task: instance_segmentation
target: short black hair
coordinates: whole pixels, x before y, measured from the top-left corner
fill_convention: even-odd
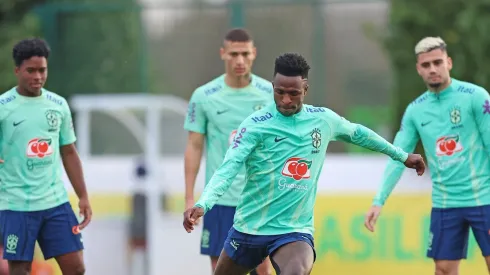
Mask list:
[[[295,53],[285,53],[276,58],[275,62],[274,73],[274,77],[278,73],[285,76],[300,76],[304,79],[307,79],[310,68],[305,58],[299,54]]]
[[[40,57],[44,57],[48,60],[51,51],[49,46],[47,42],[42,39],[38,38],[31,38],[22,40],[16,44],[13,48],[13,58],[16,66],[19,67],[24,61],[29,59],[35,56]]]
[[[235,42],[249,42],[253,40],[253,39],[251,35],[246,29],[242,28],[236,28],[229,30],[225,36],[224,40],[226,41]]]

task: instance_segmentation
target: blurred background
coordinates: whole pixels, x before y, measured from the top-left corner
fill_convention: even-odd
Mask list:
[[[83,236],[87,274],[102,275],[211,274],[209,259],[199,255],[200,229],[188,235],[182,228],[183,196],[183,154],[187,136],[182,127],[188,101],[194,89],[224,72],[224,65],[218,56],[224,34],[230,27],[246,27],[253,35],[259,53],[253,71],[264,78],[271,80],[274,60],[282,52],[291,51],[302,53],[311,64],[311,91],[305,102],[328,107],[351,120],[365,125],[392,141],[405,107],[426,89],[415,71],[414,45],[424,36],[441,36],[448,44],[454,63],[453,76],[489,88],[490,74],[488,51],[490,47],[490,0],[331,0],[40,0],[2,0],[0,4],[0,90],[6,91],[16,84],[10,50],[19,39],[35,36],[42,37],[50,43],[53,52],[49,62],[49,77],[46,88],[66,97],[70,102],[78,137],[77,145],[81,153],[95,217]],[[432,262],[424,257],[428,241],[431,184],[428,174],[421,178],[406,172],[385,208],[376,233],[372,234],[363,228],[364,215],[380,182],[387,158],[343,143],[333,142],[319,184],[318,202],[315,215],[317,260],[312,275],[394,275],[433,274]],[[462,264],[461,274],[485,274],[486,268],[475,241],[471,236],[468,260]],[[54,261],[43,262],[41,253],[37,250],[34,275],[61,275]],[[204,174],[200,172],[197,192],[202,191]],[[66,180],[74,208],[78,201]]]

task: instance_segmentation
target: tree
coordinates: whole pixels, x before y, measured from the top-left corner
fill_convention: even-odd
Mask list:
[[[27,37],[38,36],[40,35],[39,24],[37,19],[30,11],[34,5],[43,3],[45,1],[39,0],[2,0],[0,3],[0,75],[2,76],[2,80],[0,83],[0,91],[6,91],[16,85],[16,81],[14,73],[13,74],[14,63],[12,59],[12,48],[18,41]]]
[[[418,0],[391,0],[391,10],[389,16],[390,31],[384,40],[384,44],[389,54],[394,72],[396,100],[395,104],[397,117],[395,121],[396,125],[393,129],[398,129],[401,118],[407,105],[426,90],[422,81],[415,71],[415,62],[414,47],[419,40],[427,36],[439,36],[445,40],[448,45],[448,53],[453,59],[454,67],[452,71],[452,76],[459,79],[475,83],[488,89],[490,85],[490,58],[487,52],[490,47],[490,38],[488,34],[490,23],[490,1],[484,0],[467,1],[463,0],[438,0],[434,1]]]

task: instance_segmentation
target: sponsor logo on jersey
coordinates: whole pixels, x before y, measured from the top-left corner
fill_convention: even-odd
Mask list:
[[[306,111],[311,113],[326,112],[324,108],[320,107],[313,107],[315,108],[309,107],[305,107],[305,109]]]
[[[11,95],[11,96],[1,99],[0,100],[0,104],[4,105],[13,101],[16,97],[15,95]]]
[[[490,116],[490,102],[489,100],[485,100],[485,102],[483,106],[483,114],[489,114]]]
[[[35,157],[39,158],[43,158],[52,154],[53,150],[51,146],[52,140],[49,138],[34,138],[29,141],[27,147],[26,155],[31,158]]]
[[[461,143],[459,139],[459,135],[453,135],[449,136],[444,136],[437,139],[436,144],[436,155],[439,156],[450,156],[457,152],[459,152],[463,150],[462,144]]]
[[[234,144],[232,148],[234,149],[238,147],[241,142],[242,139],[245,132],[247,131],[246,128],[242,128],[239,133],[236,131],[235,130],[235,135],[233,137],[233,142]]]
[[[188,117],[189,123],[194,123],[196,118],[196,103],[192,102],[188,107]]]
[[[293,157],[291,158],[290,158],[286,161],[282,170],[282,175],[284,176],[293,178],[295,180],[307,179],[310,178],[310,170],[312,163],[312,161],[302,158],[297,157]]]
[[[269,112],[267,112],[267,113],[261,116],[258,116],[252,117],[252,120],[255,122],[262,122],[267,120],[273,117],[271,113]]]
[[[233,130],[230,134],[229,138],[229,142],[228,145],[231,145],[234,140],[235,137],[237,133],[237,130]]]

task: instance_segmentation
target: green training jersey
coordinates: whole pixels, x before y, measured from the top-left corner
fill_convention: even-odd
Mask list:
[[[272,235],[298,232],[314,234],[314,206],[316,198],[317,184],[322,168],[329,142],[335,140],[345,141],[386,154],[396,160],[404,162],[408,158],[408,154],[388,142],[374,132],[363,126],[349,122],[327,108],[303,105],[302,110],[293,116],[284,116],[277,110],[275,105],[270,105],[263,109],[254,113],[241,124],[232,144],[228,150],[223,163],[213,176],[196,206],[202,207],[205,212],[210,210],[219,198],[232,186],[233,180],[245,163],[246,169],[246,183],[234,217],[234,229],[244,233],[258,235]]]
[[[186,130],[203,134],[206,136],[206,161],[205,184],[207,184],[216,170],[221,164],[225,156],[226,151],[237,132],[238,127],[242,121],[255,111],[260,109],[273,102],[272,83],[255,75],[252,75],[250,84],[246,87],[237,89],[228,86],[225,82],[225,74],[196,89],[190,100],[188,111],[184,126]],[[242,166],[232,186],[224,196],[218,202],[219,205],[230,206],[236,206],[243,188],[245,180],[245,168]]]
[[[408,152],[412,152],[421,138],[433,184],[432,193],[432,205],[436,208],[470,207],[490,204],[490,96],[484,88],[470,83],[452,79],[450,86],[444,90],[438,93],[427,91],[410,104],[406,109],[400,128],[393,143]],[[389,162],[386,169],[381,187],[374,199],[374,205],[383,205],[401,176],[404,168],[394,162]]]
[[[27,211],[35,211],[49,209],[60,205],[68,201],[68,196],[62,180],[62,171],[59,147],[74,143],[76,139],[73,127],[70,109],[65,99],[58,95],[43,89],[41,95],[37,97],[28,97],[20,95],[15,87],[0,96],[0,159],[4,159],[4,163],[0,165],[0,210]]]

